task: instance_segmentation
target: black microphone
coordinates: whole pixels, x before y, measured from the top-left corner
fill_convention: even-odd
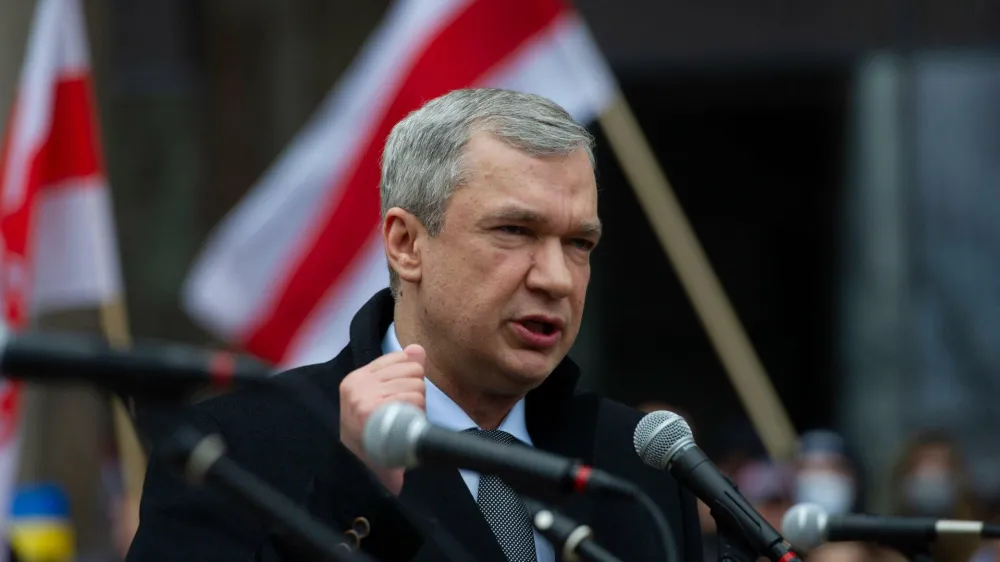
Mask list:
[[[521,498],[531,517],[533,525],[555,548],[565,562],[577,562],[581,560],[588,560],[598,562],[620,562],[619,559],[597,544],[593,539],[593,531],[589,526],[580,524],[561,513],[527,497]]]
[[[370,415],[365,425],[363,442],[366,455],[375,463],[388,468],[400,467],[411,468],[421,465],[446,466],[493,474],[501,478],[510,486],[532,496],[553,499],[561,495],[587,493],[606,496],[635,497],[638,491],[632,484],[577,461],[532,448],[501,445],[471,434],[451,431],[433,425],[428,422],[422,410],[408,403],[395,402],[386,404]]]
[[[180,426],[157,454],[185,473],[189,481],[200,484],[207,481],[226,490],[246,502],[264,516],[269,518],[302,541],[314,553],[326,560],[350,562],[372,562],[372,558],[360,551],[354,550],[343,541],[343,537],[331,530],[290,499],[271,487],[265,482],[240,466],[226,455],[226,445],[218,435],[206,435],[191,426]]]
[[[124,394],[164,395],[190,392],[207,387],[222,389],[265,383],[270,378],[271,368],[251,358],[222,351],[212,351],[185,345],[147,342],[139,342],[127,349],[114,348],[100,337],[76,334],[37,332],[9,336],[0,343],[0,374],[5,377],[31,382],[88,382]]]
[[[928,546],[940,537],[948,535],[961,535],[995,539],[1000,537],[1000,525],[974,521],[953,520],[917,517],[893,517],[849,514],[845,515],[829,515],[821,505],[804,503],[793,506],[787,511],[782,520],[782,530],[795,547],[806,551],[817,547],[826,542],[851,541],[863,541],[880,543],[886,546],[905,548]]]
[[[634,435],[635,450],[645,463],[659,470],[667,470],[683,485],[693,491],[695,495],[708,505],[721,530],[737,535],[757,555],[767,557],[773,562],[800,562],[789,544],[751,505],[739,492],[734,484],[720,472],[695,443],[689,426],[681,416],[667,411],[657,411],[647,414],[637,425]]]

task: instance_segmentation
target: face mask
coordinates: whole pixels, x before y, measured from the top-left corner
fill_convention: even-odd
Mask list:
[[[818,503],[830,515],[847,513],[853,505],[855,491],[853,481],[845,475],[824,471],[812,471],[799,474],[796,483],[796,502]]]
[[[926,471],[916,473],[908,477],[904,484],[904,492],[908,505],[919,515],[931,517],[942,517],[950,515],[957,498],[957,486],[948,473],[943,471]]]

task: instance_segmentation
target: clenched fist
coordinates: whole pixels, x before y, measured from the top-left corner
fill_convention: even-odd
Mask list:
[[[424,364],[427,355],[421,345],[409,345],[405,350],[384,355],[349,374],[340,384],[340,439],[345,446],[371,469],[392,493],[398,495],[402,489],[404,469],[384,469],[370,462],[364,452],[362,441],[365,424],[372,413],[385,403],[402,401],[411,403],[424,410],[425,405]]]

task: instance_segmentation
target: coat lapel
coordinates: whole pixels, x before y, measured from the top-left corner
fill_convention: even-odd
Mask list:
[[[580,370],[567,358],[559,365],[542,386],[528,394],[526,401],[526,415],[528,428],[534,447],[591,465],[593,461],[593,448],[595,429],[596,413],[599,403],[598,397],[591,395],[575,395],[575,389]],[[566,497],[550,505],[580,524],[592,521],[593,503],[587,496],[574,495]],[[559,545],[555,545],[556,560],[561,560]]]
[[[473,560],[487,562],[506,562],[505,556],[458,471],[452,468],[421,467],[406,472],[401,498],[404,504],[426,517],[434,528],[440,529],[457,540]],[[444,550],[448,547],[441,542],[448,538],[439,536],[434,538]]]

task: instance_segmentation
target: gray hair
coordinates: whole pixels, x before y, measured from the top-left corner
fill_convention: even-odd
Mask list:
[[[503,142],[531,156],[565,155],[583,148],[594,166],[593,137],[582,124],[575,121],[563,108],[542,96],[506,90],[482,88],[456,90],[432,100],[410,114],[394,126],[386,142],[381,164],[380,200],[382,221],[390,208],[399,207],[411,213],[420,220],[431,236],[437,235],[443,226],[445,208],[451,194],[467,180],[463,156],[465,147],[472,135],[486,130]],[[398,294],[399,278],[390,266],[390,284],[394,294]]]

